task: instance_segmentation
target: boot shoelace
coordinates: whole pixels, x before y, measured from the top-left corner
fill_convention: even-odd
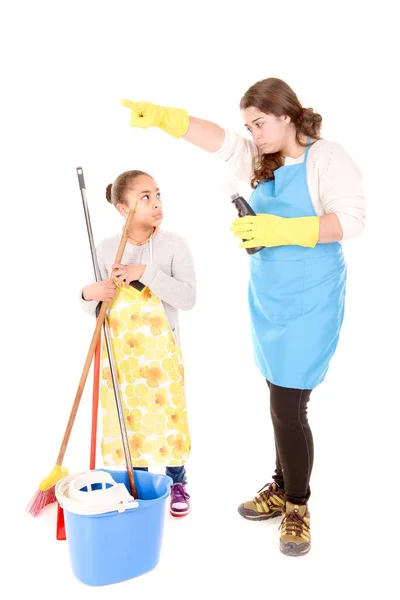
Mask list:
[[[300,515],[297,510],[290,513],[284,513],[283,519],[281,524],[279,528],[285,527],[287,534],[294,534],[298,536],[301,536],[303,532],[307,534],[309,532],[310,528],[303,516]]]
[[[256,500],[260,503],[263,499],[265,503],[266,502],[274,495],[278,495],[278,493],[276,489],[275,488],[274,484],[268,483],[262,487],[257,493]]]

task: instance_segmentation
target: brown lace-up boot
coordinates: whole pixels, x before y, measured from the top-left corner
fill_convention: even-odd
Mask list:
[[[279,516],[281,516],[285,506],[284,493],[277,485],[276,483],[268,483],[261,489],[253,499],[242,504],[238,507],[238,511],[244,518],[258,521],[270,519]]]
[[[310,514],[306,505],[295,505],[287,501],[283,514],[283,519],[281,524],[280,547],[281,552],[287,555],[294,556],[298,556],[303,555],[309,552],[311,546],[310,523]]]

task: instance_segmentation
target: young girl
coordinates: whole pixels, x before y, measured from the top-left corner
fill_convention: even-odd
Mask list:
[[[166,474],[172,478],[170,509],[172,516],[186,516],[190,510],[190,497],[186,489],[185,464],[189,455],[191,445],[184,394],[184,371],[179,337],[178,310],[188,310],[194,307],[196,296],[195,274],[191,253],[186,241],[179,236],[159,229],[163,218],[163,207],[159,188],[152,177],[141,171],[128,171],[119,175],[115,181],[107,187],[106,198],[126,220],[130,208],[137,204],[121,264],[113,264],[120,239],[118,234],[101,242],[97,248],[97,258],[103,280],[84,287],[80,294],[83,309],[94,316],[98,302],[112,301],[107,318],[111,336],[133,466],[140,469],[162,464],[166,466]],[[102,453],[104,465],[125,465],[124,456],[107,353],[103,347],[100,396],[103,413]]]

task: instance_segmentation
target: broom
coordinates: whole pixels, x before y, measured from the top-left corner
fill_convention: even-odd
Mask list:
[[[56,462],[54,467],[47,477],[41,481],[38,489],[25,509],[34,517],[38,516],[46,506],[56,501],[55,490],[55,486],[58,481],[68,474],[68,470],[62,465],[74,422],[87,378],[107,311],[110,304],[109,302],[103,302],[97,319],[96,324],[80,380],[59,452]],[[129,213],[125,224],[115,260],[115,263],[120,263],[124,252],[127,241],[129,228],[135,211],[131,209]]]

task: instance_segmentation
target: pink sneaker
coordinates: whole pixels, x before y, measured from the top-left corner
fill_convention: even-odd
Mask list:
[[[170,512],[172,516],[177,517],[182,517],[187,515],[190,511],[190,495],[186,491],[185,485],[181,483],[176,483],[171,486],[170,507]]]

